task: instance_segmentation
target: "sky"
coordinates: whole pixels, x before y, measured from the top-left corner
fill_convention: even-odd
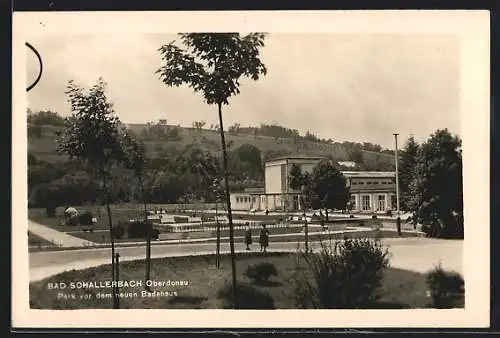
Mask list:
[[[244,126],[255,126],[274,123],[297,130],[303,134],[308,130],[320,137],[339,141],[372,142],[390,149],[394,148],[394,133],[400,133],[401,143],[412,134],[420,143],[438,129],[447,128],[454,134],[460,135],[460,45],[457,37],[446,35],[409,35],[401,34],[379,35],[343,34],[269,34],[261,51],[261,57],[268,70],[267,75],[258,81],[242,80],[241,94],[230,99],[230,105],[223,108],[225,128],[234,123]],[[193,121],[205,120],[208,126],[218,123],[217,108],[204,103],[201,95],[186,87],[166,87],[154,72],[162,65],[158,47],[178,38],[173,34],[101,35],[62,35],[56,36],[36,36],[30,42],[40,53],[44,62],[43,74],[39,84],[28,93],[28,107],[32,110],[53,110],[66,117],[71,113],[65,92],[68,80],[89,88],[101,77],[107,82],[107,93],[117,115],[125,123],[143,123],[165,119],[172,125],[191,126]],[[27,56],[27,81],[32,82],[39,70],[34,55],[30,52]]]

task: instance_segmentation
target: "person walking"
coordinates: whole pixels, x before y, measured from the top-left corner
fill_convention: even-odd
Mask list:
[[[246,222],[245,225],[245,238],[246,250],[250,250],[250,246],[252,243],[252,234],[251,229],[249,225],[249,222]]]
[[[266,224],[262,224],[262,227],[260,233],[259,240],[261,249],[261,253],[262,251],[265,253],[267,248],[269,244],[269,232],[266,228]]]

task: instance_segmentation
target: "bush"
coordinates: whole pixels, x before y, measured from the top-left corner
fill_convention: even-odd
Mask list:
[[[377,292],[381,284],[384,270],[389,266],[389,253],[387,249],[382,247],[380,241],[373,239],[346,239],[327,244],[321,242],[321,249],[319,253],[305,253],[301,254],[308,267],[311,274],[297,278],[295,291],[296,305],[300,308],[369,308],[374,306],[379,296]]]
[[[75,226],[79,225],[79,221],[78,216],[73,216],[68,219],[67,224],[69,226]]]
[[[92,217],[93,219],[91,212],[86,212],[78,216],[78,221],[80,225],[87,226],[91,226],[92,224]]]
[[[387,210],[386,212],[386,216],[392,217],[393,213],[392,210]]]
[[[112,228],[111,233],[112,237],[116,239],[123,239],[123,238],[125,234],[125,228],[120,224],[116,225],[118,226]]]
[[[269,281],[270,276],[277,276],[278,272],[274,264],[267,262],[263,262],[261,263],[252,265],[248,267],[245,273],[245,276],[252,280],[256,284],[263,284]]]
[[[149,238],[148,237],[148,233],[151,232],[153,238],[154,232],[152,228],[152,222],[137,221],[135,222],[130,222],[127,228],[127,230],[128,238],[145,239]]]
[[[441,265],[439,265],[426,274],[426,282],[429,289],[432,302],[432,307],[440,309],[459,307],[464,306],[462,305],[464,294],[464,281],[461,275],[455,272],[449,272],[442,269]]]
[[[237,293],[238,304],[237,309],[275,309],[274,300],[269,294],[258,289],[250,284],[239,281],[238,280],[236,289]],[[223,307],[226,309],[233,308],[233,302],[232,283],[228,282],[217,292],[217,298],[223,301]]]

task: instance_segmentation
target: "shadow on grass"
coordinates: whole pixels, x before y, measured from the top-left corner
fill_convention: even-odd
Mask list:
[[[170,298],[168,302],[170,304],[183,304],[196,305],[200,305],[200,304],[208,299],[207,297],[191,296],[176,296],[171,298]]]
[[[254,282],[254,285],[258,286],[267,287],[272,287],[283,286],[283,283],[278,281],[272,281],[268,280],[266,281],[259,281]]]

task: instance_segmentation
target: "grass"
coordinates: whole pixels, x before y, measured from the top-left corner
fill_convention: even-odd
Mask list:
[[[142,297],[141,293],[145,287],[131,287],[119,289],[122,294],[131,293],[134,297],[120,299],[121,308],[158,309],[186,309],[193,308],[200,309],[221,308],[222,305],[216,296],[217,291],[230,279],[231,273],[229,256],[223,256],[220,270],[215,269],[215,256],[194,256],[186,257],[156,259],[152,261],[152,281],[188,281],[188,286],[166,286],[153,288],[157,291],[171,292],[169,296],[155,297]],[[48,289],[49,283],[64,282],[69,286],[71,281],[92,281],[97,282],[110,280],[111,270],[109,264],[94,268],[78,271],[70,271],[30,284],[30,307],[38,309],[83,309],[112,308],[112,303],[110,298],[97,299],[97,294],[110,294],[111,289],[86,289],[60,290]],[[237,255],[237,272],[239,280],[249,282],[243,274],[248,266],[264,261],[272,263],[278,268],[278,276],[271,278],[272,283],[257,287],[273,296],[277,309],[291,309],[295,307],[293,299],[294,279],[298,267],[303,273],[305,267],[295,254],[241,254]],[[430,300],[426,295],[425,275],[405,270],[389,268],[385,272],[382,288],[380,289],[381,299],[375,308],[425,308],[430,306]],[[120,279],[127,281],[141,281],[144,277],[144,260],[120,263]],[[58,299],[58,292],[75,295],[76,299]]]

